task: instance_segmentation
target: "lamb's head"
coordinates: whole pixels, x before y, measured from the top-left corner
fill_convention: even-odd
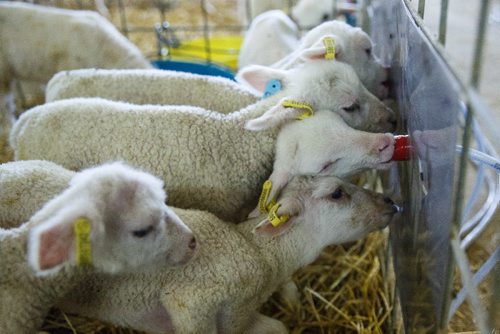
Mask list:
[[[310,29],[325,21],[333,19],[332,15],[334,6],[333,0],[299,0],[296,5],[292,8],[291,15],[294,20],[301,28]]]
[[[358,187],[333,176],[322,176],[318,177],[298,176],[291,180],[289,184],[285,187],[277,200],[278,208],[276,212],[278,216],[289,215],[289,220],[277,226],[273,226],[269,220],[264,220],[254,231],[259,234],[272,236],[281,234],[294,225],[299,229],[301,234],[312,237],[321,248],[329,245],[347,242],[362,238],[371,232],[386,226],[398,210],[391,199],[380,194]]]
[[[247,123],[247,129],[258,130],[282,124],[296,117],[304,111],[296,108],[288,108],[283,105],[283,100],[290,100],[308,103],[315,110],[328,109],[338,113],[346,122],[350,126],[357,129],[374,132],[392,132],[395,128],[395,118],[394,113],[364,87],[350,65],[339,62],[324,60],[312,60],[290,70],[279,70],[257,65],[247,67],[240,72],[240,79],[245,81],[252,86],[262,90],[270,79],[279,79],[285,87],[281,93],[285,98],[279,103],[261,116]]]
[[[91,264],[97,271],[113,273],[143,269],[150,265],[182,264],[191,258],[196,248],[196,241],[190,229],[165,205],[166,195],[163,189],[163,182],[150,174],[137,170],[120,163],[113,163],[85,170],[75,175],[66,190],[47,203],[32,219],[35,224],[29,235],[28,259],[33,268],[40,274],[55,272],[65,264]]]
[[[351,65],[365,87],[373,94],[382,100],[387,97],[389,92],[388,69],[382,65],[381,61],[373,54],[373,44],[369,36],[359,28],[353,27],[343,22],[337,21],[328,21],[318,26],[307,33],[301,40],[300,46],[297,50],[273,65],[273,67],[284,69],[288,69],[310,59],[320,59],[325,58],[327,51],[325,44],[325,39],[330,37],[335,48],[335,60]]]
[[[293,177],[300,175],[328,176],[346,177],[367,169],[388,169],[392,164],[391,160],[394,150],[394,138],[392,134],[371,133],[353,129],[346,124],[339,115],[329,110],[320,110],[312,117],[299,121],[291,122],[282,127],[276,142],[275,159],[272,173],[269,179],[272,183],[266,206],[274,199]],[[256,216],[256,210],[250,216]]]
[[[306,59],[317,57],[324,58],[326,51],[324,44],[324,38],[329,37],[334,41],[335,47],[335,57],[339,62],[343,62],[351,65],[358,75],[361,81],[370,92],[382,99],[387,97],[389,92],[388,77],[388,70],[373,53],[373,44],[370,38],[364,31],[357,27],[353,27],[343,22],[337,21],[329,21],[320,25],[306,34],[302,40],[300,49],[304,50],[301,56]]]

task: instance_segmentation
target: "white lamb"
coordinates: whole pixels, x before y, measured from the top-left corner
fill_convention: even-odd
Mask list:
[[[245,88],[240,88],[228,79],[185,74],[167,71],[163,75],[161,71],[136,72],[107,70],[92,70],[70,71],[63,74],[58,74],[50,81],[46,91],[46,101],[52,101],[74,97],[98,97],[140,104],[167,104],[192,105],[219,112],[225,113],[240,109],[258,100],[258,96],[262,96],[265,89],[265,84],[258,87],[253,86],[242,78],[242,74],[248,67],[239,71],[238,80],[252,90],[251,95]],[[387,94],[387,71],[371,53],[371,41],[368,36],[358,28],[353,28],[346,24],[334,21],[323,24],[306,35],[298,49],[272,66],[279,69],[289,69],[311,58],[323,58],[327,52],[323,42],[323,36],[328,35],[334,39],[337,53],[336,60],[351,64],[365,86],[373,93],[380,98],[385,98]],[[367,47],[370,47],[370,55],[367,54]],[[287,84],[282,82],[282,87]]]
[[[13,79],[30,80],[45,83],[56,73],[62,70],[93,67],[108,68],[152,68],[150,64],[137,47],[129,41],[107,20],[95,12],[89,11],[77,11],[16,2],[0,2],[0,42],[2,46],[2,57],[0,61],[1,74],[0,81],[4,86]]]
[[[321,58],[325,56],[326,50],[324,43],[324,38],[328,37],[333,40],[335,47],[335,58],[336,60],[350,64],[355,70],[360,79],[369,91],[381,99],[387,97],[388,93],[388,70],[372,52],[372,42],[370,38],[364,31],[359,28],[351,26],[343,22],[334,20],[326,22],[316,27],[303,36],[298,47],[295,51],[271,66],[275,68],[288,69],[293,67],[305,60],[316,57]]]
[[[96,12],[71,10],[48,7],[18,2],[0,1],[0,132],[0,138],[7,136],[13,119],[13,110],[8,107],[4,101],[12,87],[14,80],[34,82],[39,83],[39,89],[38,95],[43,99],[43,87],[54,74],[62,70],[94,67],[103,68],[152,68],[150,64],[137,47],[129,41],[108,21]]]
[[[196,242],[191,231],[165,203],[165,195],[162,182],[157,178],[119,163],[105,165],[83,171],[71,177],[71,173],[60,174],[60,167],[53,168],[54,164],[39,162],[13,162],[1,166],[2,170],[9,172],[19,181],[21,191],[31,182],[44,182],[39,179],[29,179],[34,175],[33,170],[40,168],[53,171],[56,185],[70,184],[68,188],[48,202],[26,223],[17,228],[0,230],[0,333],[33,333],[38,329],[49,309],[69,291],[94,272],[114,274],[150,269],[152,265],[163,267],[167,265],[183,264],[191,258],[196,248]],[[47,199],[53,196],[51,187],[45,194]],[[28,173],[25,178],[16,175],[16,171]],[[29,207],[35,207],[28,198],[27,203]]]
[[[54,74],[62,70],[93,67],[106,68],[151,68],[149,61],[143,56],[138,48],[129,41],[107,20],[95,12],[89,11],[62,9],[18,2],[0,2],[0,43],[2,47],[0,62],[0,92],[4,94],[14,80],[34,82],[38,83],[42,99],[44,86]]]
[[[72,291],[60,304],[64,310],[150,333],[244,333],[267,334],[288,333],[281,322],[258,313],[260,307],[281,284],[289,280],[294,272],[312,262],[326,246],[355,240],[387,225],[396,212],[395,207],[390,199],[332,177],[309,177],[301,176],[293,179],[284,189],[278,200],[278,215],[289,215],[288,221],[274,228],[264,216],[237,224],[229,224],[204,211],[175,209],[176,213],[187,223],[200,240],[200,248],[196,257],[182,268],[160,268],[152,275],[135,274],[114,276],[96,275]],[[138,299],[137,291],[142,291]]]
[[[258,101],[259,97],[235,82],[226,78],[155,69],[145,70],[122,69],[118,70],[98,69],[83,69],[57,73],[48,83],[46,93],[46,101],[48,102],[75,97],[100,97],[117,101],[124,101],[137,104],[184,105],[196,106],[222,113],[228,113],[245,107]]]
[[[178,207],[208,210],[227,220],[239,220],[234,215],[254,208],[263,182],[271,175],[273,161],[276,154],[275,171],[271,177],[276,193],[293,174],[349,175],[367,168],[387,168],[394,149],[394,140],[392,134],[375,134],[356,130],[343,123],[342,116],[352,125],[373,129],[375,123],[378,129],[392,129],[392,115],[386,107],[364,89],[349,66],[338,62],[329,62],[328,71],[317,61],[296,69],[302,79],[277,95],[261,101],[240,111],[225,115],[187,106],[141,106],[99,99],[73,99],[57,101],[37,107],[23,114],[12,131],[11,142],[17,160],[40,159],[53,161],[69,169],[76,170],[110,160],[123,160],[150,171],[164,180],[169,186],[171,204]],[[308,103],[316,112],[313,116],[301,121],[295,121],[305,110],[282,105],[289,99]],[[255,80],[265,79],[266,72],[255,72]]]
[[[329,0],[299,0],[295,6],[294,5],[291,11],[291,16],[302,29],[311,29],[324,22],[330,20],[335,19],[334,14],[340,15],[341,14],[355,12],[357,8],[356,4],[351,4],[347,1]]]
[[[242,68],[246,66],[254,64],[261,65],[270,65],[280,60],[298,48],[300,34],[297,26],[282,10],[271,10],[258,15],[252,22],[249,28],[245,33],[245,37],[241,46],[238,61],[238,68]]]
[[[300,27],[302,29],[312,29],[317,25],[328,20],[334,19],[333,14],[335,13],[340,14],[348,12],[352,12],[356,10],[356,6],[343,1],[331,0],[242,0],[238,0],[237,9],[239,21],[245,26],[254,21],[262,13],[275,9],[282,10],[291,16]]]
[[[76,173],[49,161],[22,161],[0,164],[0,228],[6,228],[19,227],[22,223],[27,222],[34,213],[42,208],[44,204],[67,188],[71,179]]]
[[[282,10],[288,13],[289,6],[290,4],[290,0],[238,0],[237,4],[237,8],[238,18],[242,25],[246,26],[252,22],[254,18],[263,13],[270,10],[277,9]],[[296,0],[292,1],[296,3]]]

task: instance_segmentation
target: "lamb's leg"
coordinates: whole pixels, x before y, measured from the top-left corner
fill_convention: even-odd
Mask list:
[[[250,324],[252,324],[244,332],[244,334],[284,334],[288,333],[288,331],[284,324],[280,321],[261,314],[256,312]]]
[[[172,298],[164,297],[162,299],[162,303],[167,311],[169,313],[173,328],[176,333],[209,334],[217,334],[216,312],[215,308],[204,305],[201,300],[188,299],[188,297],[184,298]],[[193,304],[197,302],[201,303],[203,307],[197,307]],[[192,293],[183,295],[192,297]],[[180,294],[177,296],[184,296]]]
[[[287,304],[291,307],[294,307],[300,303],[300,294],[298,290],[297,285],[292,281],[294,280],[289,280],[289,281],[280,286],[279,290],[278,292],[281,299]]]

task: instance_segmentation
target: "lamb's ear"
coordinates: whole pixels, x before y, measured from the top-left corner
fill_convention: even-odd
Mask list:
[[[338,36],[329,34],[330,35],[325,35],[308,48],[304,49],[300,55],[300,58],[307,60],[312,60],[325,59],[328,54],[332,54],[332,49],[328,50],[329,43],[332,43],[334,52],[333,51],[334,57],[330,56],[329,55],[330,59],[334,59],[340,57],[343,49],[343,45]],[[329,39],[332,42],[328,42]]]
[[[274,79],[282,81],[286,78],[286,71],[281,70],[259,65],[251,65],[243,68],[239,70],[236,76],[236,80],[240,83],[250,88],[253,92],[257,94],[261,94],[265,91],[267,82]]]
[[[34,227],[29,233],[28,246],[28,262],[37,273],[42,275],[57,272],[64,264],[74,260],[75,238],[74,225],[78,219],[84,219],[88,222],[89,220],[82,216],[68,213],[61,213],[54,217]]]
[[[275,168],[269,178],[271,182],[272,186],[269,193],[268,197],[268,201],[266,203],[266,208],[272,200],[278,198],[282,189],[286,186],[292,177],[291,173],[287,171],[282,171],[274,165],[274,169]]]
[[[297,108],[289,107],[284,107],[282,102],[287,99],[283,99],[275,106],[270,109],[258,118],[253,119],[246,122],[245,127],[246,129],[254,131],[262,131],[270,128],[277,127],[287,122],[295,119],[299,117],[305,111]]]
[[[292,199],[287,199],[278,202],[280,206],[277,211],[277,215],[281,217],[285,215],[289,216],[289,219],[285,222],[277,226],[272,225],[269,219],[264,220],[255,227],[254,233],[258,235],[274,237],[280,235],[284,233],[294,224],[295,218],[299,213],[301,209],[300,203],[296,200]]]

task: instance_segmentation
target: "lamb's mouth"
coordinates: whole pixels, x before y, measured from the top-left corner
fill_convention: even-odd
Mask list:
[[[385,161],[378,163],[376,168],[381,169],[385,169],[390,167],[393,163],[392,156],[391,158],[386,161]]]
[[[328,172],[331,167],[332,167],[334,163],[338,162],[341,158],[338,158],[332,161],[327,162],[321,169],[317,174],[318,175],[324,174]]]

